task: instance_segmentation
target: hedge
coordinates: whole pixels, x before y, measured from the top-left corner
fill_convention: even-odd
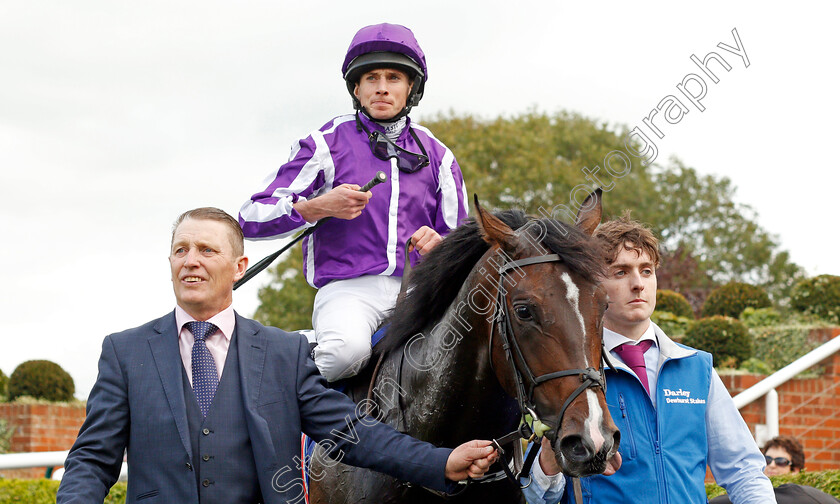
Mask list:
[[[671,312],[665,311],[654,310],[651,316],[651,320],[658,326],[672,339],[680,341],[694,321],[693,318],[689,318],[675,315]]]
[[[816,315],[823,319],[836,323],[840,323],[840,277],[832,275],[819,275],[819,276],[801,281],[795,285],[791,293],[791,306],[795,309],[804,313]]]
[[[752,356],[753,348],[753,343],[747,328],[738,320],[722,316],[714,316],[698,320],[689,327],[682,341],[685,345],[712,353],[715,367],[730,367],[737,368],[741,363]]]
[[[767,294],[762,288],[741,282],[730,282],[712,291],[704,303],[701,311],[703,317],[719,315],[738,318],[746,308],[765,308],[771,306],[771,302]]]
[[[56,494],[59,485],[58,481],[43,479],[0,479],[0,503],[52,504],[56,503]],[[112,487],[110,492],[103,504],[124,504],[126,499],[126,483],[118,482]]]
[[[690,304],[682,294],[671,290],[662,289],[656,291],[656,303],[655,310],[663,312],[669,312],[678,317],[685,317],[690,319],[694,319],[694,312]]]
[[[8,384],[9,400],[12,401],[18,397],[27,396],[46,399],[52,401],[69,401],[73,399],[75,390],[73,379],[60,365],[47,360],[31,360],[21,363],[11,374]]]
[[[779,370],[819,346],[819,342],[809,340],[811,329],[817,326],[805,325],[779,325],[775,326],[755,327],[749,329],[753,342],[753,357],[766,363],[771,370]]]
[[[2,370],[0,370],[0,401],[5,401],[8,396],[8,378]]]
[[[45,479],[34,480],[4,479],[0,478],[0,503],[55,504],[59,482]],[[812,486],[835,497],[840,498],[840,470],[826,470],[828,471],[812,472],[807,471],[790,475],[774,476],[770,478],[775,488],[781,484],[790,483]],[[126,496],[126,484],[122,482],[117,482],[112,489],[103,504],[124,504]],[[725,493],[724,489],[712,483],[705,485],[707,495],[709,499]]]
[[[748,328],[763,327],[767,327],[779,325],[783,323],[783,318],[780,312],[774,308],[770,307],[757,309],[749,307],[743,310],[738,319]]]
[[[840,499],[840,470],[826,470],[828,471],[812,472],[805,471],[803,472],[770,477],[774,487],[787,483],[811,486]],[[724,489],[715,484],[706,484],[706,492],[709,499],[725,493]]]

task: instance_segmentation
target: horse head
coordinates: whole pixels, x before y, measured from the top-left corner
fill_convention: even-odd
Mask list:
[[[605,266],[599,243],[592,236],[601,219],[600,189],[587,198],[578,214],[574,228],[553,219],[533,219],[516,231],[476,203],[478,225],[483,237],[491,246],[486,256],[499,275],[490,280],[498,282],[492,288],[498,293],[494,327],[489,342],[492,366],[501,385],[509,395],[518,399],[523,415],[527,413],[538,420],[534,429],[544,431],[564,472],[572,476],[599,474],[620,464],[617,454],[620,434],[611,417],[605,400],[602,361],[602,318],[607,306],[607,296],[599,282]]]

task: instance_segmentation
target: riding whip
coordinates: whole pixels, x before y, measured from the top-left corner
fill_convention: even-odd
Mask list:
[[[313,226],[301,233],[290,242],[279,250],[262,259],[247,270],[242,278],[234,283],[233,289],[235,290],[249,280],[266,268],[284,252],[293,246],[305,237],[310,235],[325,222],[332,218],[330,217],[323,217]],[[358,191],[363,192],[367,192],[373,187],[385,181],[387,177],[384,172],[378,171],[374,177]]]

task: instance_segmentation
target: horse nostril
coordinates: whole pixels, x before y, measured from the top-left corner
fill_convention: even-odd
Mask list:
[[[560,445],[560,449],[567,460],[579,463],[587,461],[594,456],[594,450],[580,435],[568,435],[561,440]]]

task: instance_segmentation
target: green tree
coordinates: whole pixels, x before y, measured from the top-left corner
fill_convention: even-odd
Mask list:
[[[695,309],[699,308],[709,291],[720,284],[733,280],[761,286],[777,301],[786,299],[790,289],[803,275],[801,268],[791,262],[787,252],[778,250],[778,239],[758,225],[754,209],[735,201],[735,188],[729,179],[700,174],[674,157],[663,164],[644,165],[641,158],[629,155],[627,167],[616,161],[612,166],[614,176],[608,175],[604,163],[611,152],[627,152],[628,127],[610,125],[566,111],[549,114],[533,109],[518,115],[487,120],[471,115],[441,114],[420,121],[454,152],[462,170],[470,196],[477,193],[483,206],[493,209],[517,207],[535,215],[548,214],[569,221],[590,188],[599,183],[604,191],[603,205],[606,219],[631,209],[633,217],[648,224],[662,239],[663,263],[658,274],[661,288],[675,290],[685,295]],[[255,316],[258,320],[285,328],[309,327],[313,292],[300,273],[300,249],[271,271],[272,282],[260,292],[261,305]]]
[[[483,204],[493,207],[519,207],[534,215],[562,204],[572,208],[570,213],[553,212],[560,217],[573,215],[583,198],[579,186],[593,186],[596,178],[604,190],[603,206],[607,219],[630,209],[634,218],[649,224],[662,241],[664,283],[659,287],[683,292],[697,309],[712,288],[727,281],[739,281],[761,286],[776,300],[786,299],[792,286],[804,276],[802,269],[791,262],[788,253],[778,249],[778,238],[759,226],[753,208],[735,201],[735,188],[728,178],[701,174],[674,157],[662,165],[644,166],[638,157],[630,156],[629,172],[620,177],[609,176],[605,168],[605,159],[613,151],[628,152],[625,142],[629,129],[610,126],[566,111],[549,115],[531,110],[518,116],[485,120],[470,116],[440,115],[425,123],[457,156],[469,191],[478,195]],[[668,270],[671,259],[675,268]]]
[[[293,247],[282,256],[280,262],[268,269],[272,282],[258,290],[259,306],[253,317],[263,324],[277,327],[287,330],[309,329],[312,325],[311,319],[313,303],[316,290],[307,283],[302,273],[302,250],[299,244]]]
[[[586,196],[582,190],[571,193],[574,187],[584,185],[593,186],[581,169],[586,167],[592,170],[603,165],[604,158],[611,152],[624,150],[625,129],[618,131],[577,114],[562,111],[552,115],[531,110],[523,114],[509,118],[501,117],[487,121],[472,116],[438,115],[430,121],[423,121],[456,155],[469,191],[478,195],[483,205],[493,208],[520,208],[531,214],[550,213],[559,205],[574,206],[574,212]],[[620,183],[638,189],[651,189],[648,171],[636,158],[632,158],[629,173],[620,179],[609,176],[602,167],[594,176],[602,181],[605,191],[611,183],[617,188]],[[639,198],[629,198],[629,191],[622,191],[617,195],[610,194],[603,203],[609,208],[619,209],[639,207]]]
[[[688,252],[697,262],[697,270],[700,274],[694,281],[707,287],[732,281],[744,282],[761,287],[775,300],[785,300],[796,282],[804,277],[804,271],[790,260],[788,252],[779,250],[778,238],[762,228],[757,222],[757,213],[749,206],[735,201],[735,189],[730,179],[700,174],[674,157],[667,166],[653,173],[652,179],[656,192],[656,205],[650,215],[640,215],[652,224],[662,241],[662,247],[665,252],[680,250]]]

